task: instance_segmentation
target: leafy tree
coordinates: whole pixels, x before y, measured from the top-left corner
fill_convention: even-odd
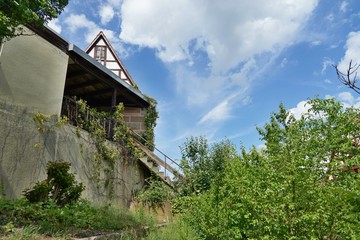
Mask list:
[[[210,189],[212,182],[216,180],[223,171],[224,163],[227,155],[235,154],[235,148],[227,139],[210,147],[204,137],[191,137],[181,146],[182,159],[180,164],[185,176],[184,178],[179,179],[180,193],[184,196],[188,196],[194,194],[199,194]]]
[[[192,198],[188,211],[185,217],[204,239],[356,239],[360,234],[360,217],[360,174],[356,174],[356,166],[360,166],[360,150],[359,146],[360,126],[360,110],[353,108],[344,109],[343,105],[333,99],[322,100],[318,99],[309,100],[311,108],[301,119],[297,120],[281,104],[278,113],[272,114],[269,122],[262,128],[258,128],[261,137],[265,142],[266,148],[260,152],[254,148],[248,152],[243,148],[240,155],[231,151],[223,151],[221,157],[223,164],[220,173],[216,175],[208,190]],[[205,156],[214,156],[211,151],[203,154]]]
[[[6,39],[11,38],[22,33],[21,25],[31,24],[41,26],[44,24],[57,17],[68,3],[68,0],[0,0],[0,39]]]

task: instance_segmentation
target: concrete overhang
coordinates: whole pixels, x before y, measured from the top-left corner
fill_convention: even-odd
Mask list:
[[[116,94],[116,104],[122,102],[125,106],[147,108],[150,104],[146,97],[137,89],[133,87],[93,58],[80,48],[66,40],[50,28],[46,26],[41,27],[27,26],[27,27],[64,52],[69,56],[69,61],[64,91],[64,95],[73,96],[86,100],[90,106],[99,107],[110,106],[114,101],[114,91]]]

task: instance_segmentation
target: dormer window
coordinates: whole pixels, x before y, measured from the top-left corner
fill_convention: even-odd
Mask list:
[[[95,46],[95,54],[94,58],[99,62],[104,65],[106,65],[106,46]]]

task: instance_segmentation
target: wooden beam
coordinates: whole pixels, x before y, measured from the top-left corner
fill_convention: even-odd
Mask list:
[[[115,87],[113,90],[112,101],[111,106],[113,110],[114,110],[117,104],[117,90]]]
[[[77,89],[82,88],[93,85],[98,84],[102,83],[101,82],[97,80],[89,80],[84,82],[83,82],[70,85],[71,86],[65,86],[65,90],[68,91],[76,90]]]
[[[87,74],[84,70],[76,70],[74,71],[68,72],[68,73],[66,77],[68,79],[79,77],[79,76]]]

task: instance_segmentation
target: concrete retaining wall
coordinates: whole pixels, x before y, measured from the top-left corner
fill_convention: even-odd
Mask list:
[[[149,174],[148,170],[144,167],[135,159],[125,159],[121,156],[116,161],[114,171],[110,171],[112,168],[107,162],[96,160],[97,151],[94,140],[90,137],[88,133],[66,124],[59,127],[55,126],[55,118],[48,123],[44,123],[44,133],[39,132],[33,118],[34,114],[33,110],[8,103],[0,102],[0,181],[2,194],[11,199],[21,197],[22,191],[33,186],[37,182],[46,179],[46,166],[47,162],[61,159],[71,163],[71,172],[75,173],[77,181],[82,183],[87,187],[83,193],[83,197],[94,202],[103,202],[112,201],[128,207],[135,193],[141,189],[144,185],[144,178]],[[114,148],[120,148],[120,146],[108,141],[108,145]],[[114,186],[113,190],[109,190],[109,186]],[[109,184],[109,180],[113,182],[113,184]]]

